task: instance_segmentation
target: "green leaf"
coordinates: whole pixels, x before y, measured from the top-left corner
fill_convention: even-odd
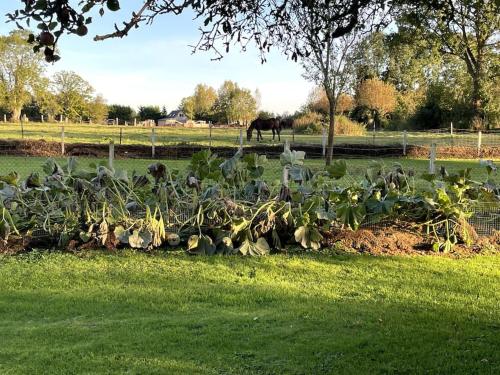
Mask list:
[[[51,158],[50,158],[43,164],[42,168],[45,173],[49,176],[56,175],[62,175],[64,174],[63,170],[55,160]]]
[[[353,205],[350,203],[344,203],[337,206],[336,213],[338,220],[344,225],[354,230],[358,229],[359,226],[363,220],[366,214],[365,209],[363,205]]]
[[[10,172],[8,175],[0,176],[0,181],[2,181],[10,185],[16,186],[19,180],[19,176],[17,172]]]
[[[129,238],[130,234],[128,230],[126,230],[123,226],[119,225],[115,227],[114,232],[115,237],[122,243],[125,244],[129,244]]]
[[[326,167],[326,170],[331,178],[338,179],[339,179],[345,176],[347,172],[347,165],[345,160],[335,160],[333,164],[331,165]]]
[[[247,168],[250,174],[250,178],[258,178],[262,176],[264,172],[264,167],[267,163],[267,159],[265,155],[259,155],[255,153],[251,153],[253,154],[248,154],[243,157],[243,161],[247,164]]]

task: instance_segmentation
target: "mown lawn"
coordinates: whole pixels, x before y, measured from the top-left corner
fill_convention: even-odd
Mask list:
[[[500,372],[500,258],[496,256],[480,256],[464,259],[433,257],[377,257],[325,254],[277,255],[264,258],[216,257],[188,257],[179,253],[142,254],[127,252],[119,254],[96,253],[82,258],[66,254],[34,254],[0,259],[0,374],[58,374],[89,373],[123,374],[365,374],[390,373],[491,374]]]

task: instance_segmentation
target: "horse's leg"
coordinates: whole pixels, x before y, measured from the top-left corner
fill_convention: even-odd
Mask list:
[[[278,136],[278,140],[281,141],[280,136],[281,129],[278,128],[277,131]]]
[[[258,129],[257,132],[258,136],[257,138],[261,140],[263,140],[262,134],[260,129]]]
[[[273,140],[274,142],[275,138],[275,130],[276,129],[272,128]]]

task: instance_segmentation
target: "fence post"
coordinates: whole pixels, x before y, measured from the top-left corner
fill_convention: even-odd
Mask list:
[[[435,169],[436,151],[436,143],[432,143],[430,151],[429,166],[429,173],[431,174],[435,174]]]
[[[64,155],[65,153],[65,135],[64,126],[61,126],[61,154]]]
[[[322,134],[322,153],[323,159],[326,155],[326,129],[327,128],[323,127]]]
[[[453,124],[454,123],[450,122],[450,141],[452,148],[454,145],[454,131]]]
[[[43,124],[44,120],[44,116],[42,113],[41,117],[41,121]]]
[[[110,140],[109,145],[109,158],[108,163],[109,169],[113,169],[114,159],[114,141],[112,140]]]
[[[152,158],[155,158],[155,129],[153,126],[151,136],[151,142],[152,146],[151,150],[152,154]]]
[[[243,148],[243,129],[240,128],[239,143],[239,149],[242,150]]]
[[[407,132],[405,129],[403,132],[403,155],[406,156],[407,152]]]
[[[286,139],[284,145],[284,150],[285,152],[290,149],[290,147],[288,139]]]
[[[282,180],[283,186],[288,187],[288,179],[289,181],[288,174],[288,168],[289,167],[285,166],[283,168]]]
[[[124,128],[120,127],[119,142],[120,145],[122,145],[122,135],[123,129]]]
[[[137,120],[138,119],[134,118],[134,126],[137,126]]]
[[[373,126],[373,144],[375,145],[376,129],[376,124],[374,119]]]
[[[119,120],[117,117],[115,120],[115,124],[118,125],[119,125]]]
[[[23,140],[24,138],[24,127],[23,118],[21,115],[20,119],[21,129],[21,136]]]
[[[477,149],[478,158],[479,157],[481,156],[482,137],[482,132],[480,131],[478,131]]]
[[[213,123],[209,122],[209,146],[211,149],[212,145],[212,124]]]
[[[7,121],[7,115],[5,114],[3,115],[4,123],[8,122]]]
[[[292,143],[295,143],[295,129],[293,121],[292,124]]]

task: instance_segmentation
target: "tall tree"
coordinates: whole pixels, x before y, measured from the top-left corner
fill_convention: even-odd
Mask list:
[[[383,18],[378,12],[378,7],[368,9],[353,16],[346,16],[338,8],[344,9],[348,15],[347,9],[360,8],[357,0],[342,2],[324,0],[324,1],[306,3],[302,6],[291,1],[291,6],[294,11],[292,21],[287,23],[286,37],[280,43],[285,52],[297,49],[308,52],[298,55],[292,51],[292,58],[300,58],[305,70],[304,76],[308,79],[323,87],[329,103],[328,114],[329,119],[328,136],[328,149],[326,161],[327,166],[331,163],[333,155],[333,146],[335,127],[335,114],[338,101],[341,94],[346,93],[352,84],[354,76],[353,55],[355,48],[367,33],[373,20]],[[355,27],[359,19],[364,19],[360,26]],[[344,33],[347,29],[350,33]],[[295,1],[302,3],[300,0]]]
[[[89,104],[93,99],[94,89],[87,81],[74,72],[70,71],[60,71],[54,75],[53,83],[58,103],[61,108],[61,114],[73,121],[77,121],[83,118],[90,118],[89,108]]]
[[[162,115],[161,110],[159,106],[140,106],[139,108],[138,115],[141,121],[149,120],[153,120],[156,121],[161,118],[162,118]]]
[[[470,102],[475,124],[482,124],[485,116],[484,110],[489,99],[486,88],[489,82],[494,81],[499,85],[500,69],[500,57],[498,53],[500,46],[500,2],[496,0],[448,0],[439,10],[429,6],[424,10],[412,7],[404,8],[405,12],[411,11],[407,17],[415,26],[425,31],[425,35],[428,40],[439,39],[442,54],[455,56],[462,60],[472,81],[472,91],[470,97]]]
[[[393,85],[382,81],[378,79],[366,79],[359,85],[356,97],[358,105],[368,108],[373,114],[372,118],[375,120],[375,124],[380,126],[381,119],[396,108],[396,91]]]
[[[15,31],[6,36],[0,36],[0,92],[2,95],[5,108],[10,112],[12,121],[19,121],[23,106],[31,101],[35,86],[39,86],[42,83],[41,78],[44,71],[44,65],[40,55],[34,54],[31,46],[26,42],[27,36],[27,32]]]
[[[57,95],[53,91],[52,83],[49,78],[42,77],[39,83],[36,84],[34,88],[35,99],[39,109],[40,115],[43,115],[48,122],[53,122],[55,119],[57,114],[61,113],[61,107],[58,101]]]
[[[98,94],[88,103],[88,118],[95,123],[103,123],[108,117],[108,107],[106,101],[102,95]]]
[[[193,97],[194,101],[194,112],[196,120],[207,120],[210,115],[212,114],[214,105],[217,99],[217,94],[214,88],[203,84],[198,84],[195,89]]]
[[[119,120],[131,123],[133,122],[135,117],[136,117],[136,114],[133,108],[129,106],[116,104],[113,104],[108,106],[108,114],[109,118],[114,119],[118,118]]]

